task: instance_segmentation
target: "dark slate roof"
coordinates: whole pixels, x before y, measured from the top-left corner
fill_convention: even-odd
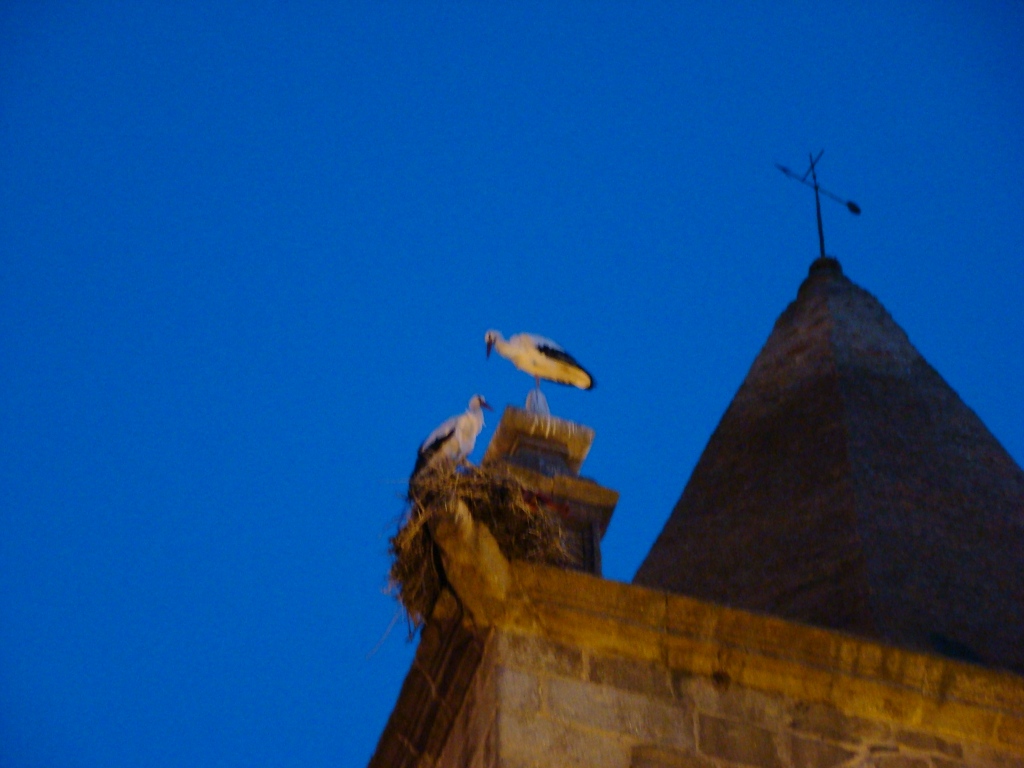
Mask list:
[[[979,419],[917,351],[881,304],[844,276],[836,259],[817,259],[792,304],[784,311],[710,440],[665,527],[634,578],[634,583],[880,639],[889,643],[1024,672],[1024,473]]]

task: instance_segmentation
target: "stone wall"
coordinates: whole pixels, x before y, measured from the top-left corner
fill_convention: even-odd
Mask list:
[[[840,766],[876,766],[880,768],[1024,768],[1024,757],[968,741],[952,741],[919,729],[909,729],[877,720],[846,716],[826,704],[805,702],[744,688],[723,674],[716,679],[675,672],[660,663],[598,654],[585,648],[568,647],[535,636],[496,632],[490,637],[478,675],[437,765],[447,768],[543,768],[550,766],[586,766],[590,768],[727,768],[745,766],[765,768],[802,768]]]
[[[789,768],[874,766],[882,768],[1024,768],[1024,678],[1006,672],[877,643],[850,635],[566,570],[505,560],[485,526],[473,526],[467,514],[433,529],[453,592],[438,601],[394,710],[371,761],[372,768],[545,768],[551,766],[592,766],[596,768]]]

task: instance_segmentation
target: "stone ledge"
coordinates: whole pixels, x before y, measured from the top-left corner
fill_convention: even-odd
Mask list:
[[[647,661],[659,661],[672,670],[736,683],[753,689],[831,705],[846,715],[880,720],[911,729],[926,728],[937,735],[963,739],[1024,753],[1024,679],[1012,674],[892,647],[840,633],[573,572],[518,562],[512,564],[514,586],[509,593],[509,608],[497,620],[498,627],[509,631],[540,635],[565,645]]]

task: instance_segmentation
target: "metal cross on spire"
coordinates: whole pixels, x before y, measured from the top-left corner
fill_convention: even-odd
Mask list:
[[[821,212],[820,195],[822,194],[845,205],[848,210],[855,215],[859,215],[862,211],[856,203],[844,199],[820,187],[816,177],[816,165],[824,153],[822,149],[816,157],[809,153],[810,166],[803,176],[798,175],[789,169],[777,163],[776,167],[788,177],[814,188],[815,196],[820,252],[821,259],[826,257]],[[808,181],[808,174],[812,181]]]

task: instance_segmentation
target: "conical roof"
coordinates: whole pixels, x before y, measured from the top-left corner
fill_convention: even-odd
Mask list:
[[[794,302],[784,311],[710,440],[665,527],[634,578],[635,583],[876,638],[905,647],[933,651],[1024,673],[1024,474],[978,417],[914,348],[905,333],[872,295],[845,278],[837,260],[823,257],[814,263]]]

